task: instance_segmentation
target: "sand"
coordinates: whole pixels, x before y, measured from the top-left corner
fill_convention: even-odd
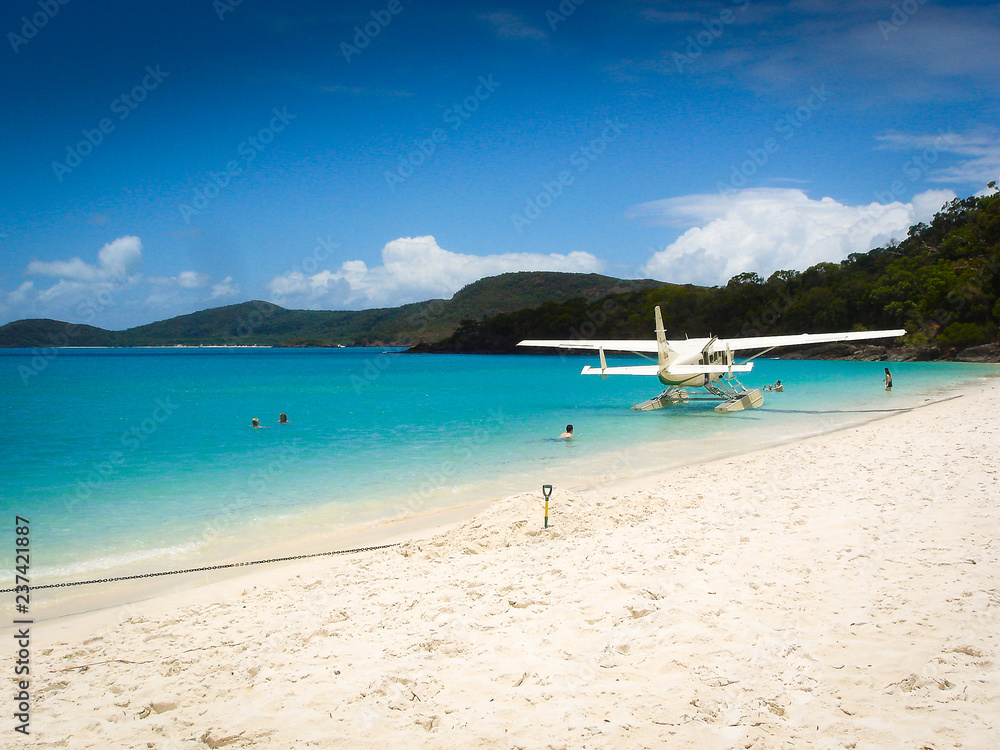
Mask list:
[[[1000,481],[996,457],[1000,444],[1000,381],[994,379],[959,398],[780,447],[573,492],[556,487],[550,506],[550,528],[543,529],[540,491],[508,497],[436,535],[377,552],[287,564],[95,614],[36,624],[33,629],[31,738],[24,743],[8,717],[2,740],[39,747],[102,748],[909,748],[1000,747]]]

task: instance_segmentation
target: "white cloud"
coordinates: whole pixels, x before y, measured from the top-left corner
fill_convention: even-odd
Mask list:
[[[790,3],[746,2],[718,4],[684,3],[682,11],[671,7],[646,9],[642,17],[663,29],[664,46],[659,57],[625,61],[637,73],[653,71],[668,75],[695,74],[712,85],[745,87],[761,96],[788,98],[792,104],[805,83],[828,84],[842,102],[850,100],[880,108],[909,102],[962,101],[979,104],[986,92],[995,91],[1000,62],[996,51],[1000,42],[1000,8],[995,4],[896,2],[875,3],[868,0],[801,0]]]
[[[926,172],[928,179],[938,182],[957,184],[970,184],[981,188],[991,181],[1000,179],[1000,130],[989,127],[981,127],[975,130],[959,133],[951,131],[932,134],[910,134],[893,131],[877,136],[880,150],[904,151],[913,154],[907,163],[918,172]],[[945,166],[940,163],[943,154],[955,155],[961,158]]]
[[[111,282],[122,283],[128,280],[141,264],[142,256],[142,247],[140,239],[134,236],[126,236],[115,240],[103,246],[98,253],[98,261],[96,265],[86,263],[77,256],[68,261],[33,261],[27,266],[26,273],[57,278],[62,282],[101,283]]]
[[[239,285],[233,282],[232,276],[227,276],[226,278],[212,286],[211,293],[209,299],[213,300],[222,297],[231,297],[237,295],[240,290]]]
[[[148,277],[147,281],[154,286],[192,290],[205,288],[210,285],[211,280],[210,276],[202,272],[189,270],[180,272],[176,276],[166,277]]]
[[[142,245],[140,239],[135,236],[126,236],[115,240],[103,246],[98,254],[99,277],[106,279],[118,279],[126,277],[142,263]]]
[[[361,260],[345,261],[336,271],[324,270],[308,276],[298,271],[275,277],[266,287],[279,304],[300,304],[308,306],[371,306],[396,305],[433,298],[447,298],[466,285],[483,277],[512,271],[541,270],[595,273],[602,268],[601,261],[589,253],[548,254],[514,253],[480,256],[456,253],[440,248],[432,236],[399,238],[386,244],[382,251],[382,265],[370,268]]]
[[[995,53],[1000,40],[997,8],[950,7],[929,4],[920,7],[917,13],[900,14],[887,7],[879,10],[878,24],[863,27],[872,36],[866,40],[858,33],[855,39],[872,61],[882,61],[899,70],[898,75],[928,76],[954,80],[969,79],[993,82],[1000,67]]]
[[[182,271],[177,276],[149,278],[149,283],[155,288],[144,301],[148,307],[171,308],[197,307],[222,297],[232,297],[239,293],[239,285],[233,282],[232,276],[228,276],[221,281],[213,284],[210,275],[197,271]],[[200,290],[209,290],[207,296],[204,291]]]
[[[912,202],[873,203],[865,206],[846,205],[827,197],[814,201],[798,189],[760,188],[727,195],[692,195],[646,203],[634,208],[630,216],[656,224],[690,227],[675,241],[651,257],[642,270],[645,275],[671,282],[718,285],[726,283],[733,275],[751,271],[766,276],[777,270],[789,269],[802,270],[818,262],[837,262],[853,252],[864,252],[896,238],[902,238],[912,224],[930,219],[941,206],[956,197],[952,191],[928,191],[914,197]]]
[[[182,271],[177,278],[177,283],[181,288],[188,289],[198,289],[206,287],[210,281],[210,277],[206,274],[195,271]]]
[[[929,222],[938,211],[945,205],[958,197],[952,190],[929,190],[913,196],[911,203],[913,214],[912,224]]]
[[[146,277],[140,271],[143,261],[142,243],[138,237],[127,236],[116,239],[100,248],[93,264],[75,256],[69,260],[31,261],[24,270],[26,274],[53,279],[52,283],[41,283],[36,279],[25,280],[14,290],[0,296],[0,317],[9,320],[23,318],[51,318],[111,327],[133,324],[136,317],[146,322],[211,306],[213,300],[238,295],[239,287],[230,275],[215,284],[209,274],[188,269],[170,277]]]
[[[106,244],[97,252],[97,263],[88,263],[78,257],[65,260],[30,262],[25,270],[27,274],[57,279],[51,286],[39,287],[33,282],[26,282],[7,296],[7,307],[27,315],[46,317],[65,314],[72,310],[92,310],[97,306],[106,307],[117,293],[134,285],[141,277],[139,270],[142,264],[142,244],[137,236],[125,236]]]
[[[27,273],[85,282],[97,280],[97,267],[86,263],[77,256],[68,261],[54,261],[50,262],[32,261],[26,269]]]
[[[13,291],[8,293],[6,297],[5,304],[11,306],[19,306],[25,303],[30,297],[34,289],[34,282],[29,280],[22,283],[18,288]]]

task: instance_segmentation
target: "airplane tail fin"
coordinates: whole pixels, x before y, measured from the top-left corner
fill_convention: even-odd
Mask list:
[[[657,345],[657,360],[658,366],[661,371],[666,369],[668,365],[668,349],[665,336],[665,331],[660,306],[654,307]]]

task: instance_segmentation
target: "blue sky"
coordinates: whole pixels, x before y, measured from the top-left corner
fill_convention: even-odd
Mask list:
[[[157,4],[39,0],[6,3],[2,16],[2,137],[0,141],[0,322],[44,316],[116,329],[248,299],[267,299],[291,308],[360,309],[448,296],[477,278],[513,270],[564,270],[721,285],[737,272],[797,269],[883,244],[951,199],[983,192],[1000,172],[1000,4],[908,0],[904,2],[655,2],[454,2],[407,0],[339,3],[209,0]]]

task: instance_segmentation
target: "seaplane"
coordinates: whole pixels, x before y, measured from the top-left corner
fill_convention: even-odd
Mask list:
[[[707,394],[702,399],[723,400],[714,410],[725,413],[757,408],[764,404],[761,389],[748,389],[739,382],[737,375],[751,372],[755,358],[781,347],[899,337],[907,333],[904,329],[787,335],[723,339],[711,337],[667,341],[660,308],[654,310],[656,340],[522,340],[517,346],[598,351],[600,367],[585,366],[580,374],[620,375],[655,376],[667,388],[657,396],[632,407],[636,410],[652,410],[692,400],[687,388],[703,388]],[[608,367],[605,354],[609,352],[628,352],[652,361],[657,364]],[[761,350],[737,364],[736,352]]]

